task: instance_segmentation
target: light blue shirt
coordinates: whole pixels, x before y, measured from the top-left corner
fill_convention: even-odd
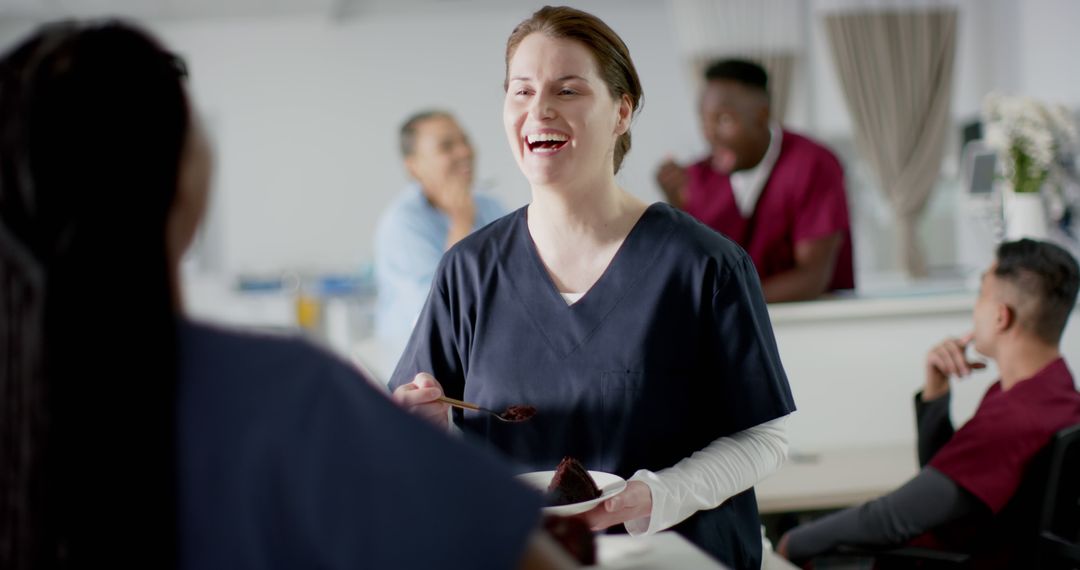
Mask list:
[[[375,233],[375,273],[378,296],[375,318],[375,334],[385,345],[385,350],[393,350],[395,361],[407,341],[415,322],[427,298],[435,270],[442,257],[450,227],[450,221],[447,215],[430,204],[417,184],[410,184],[381,216]],[[475,231],[507,213],[498,201],[489,196],[474,192],[475,210]]]

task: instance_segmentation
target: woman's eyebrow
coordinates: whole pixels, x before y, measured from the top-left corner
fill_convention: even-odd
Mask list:
[[[578,75],[570,74],[572,75],[566,75],[558,78],[557,81],[578,80],[588,82],[588,79],[582,76]],[[510,81],[530,81],[533,79],[531,77],[523,76],[515,76],[510,78]]]

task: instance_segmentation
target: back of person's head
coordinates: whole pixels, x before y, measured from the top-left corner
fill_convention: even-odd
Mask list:
[[[176,558],[175,439],[176,373],[173,295],[166,251],[166,220],[177,189],[179,163],[190,119],[181,63],[146,33],[119,22],[69,23],[44,26],[0,58],[0,482],[0,568],[173,566]]]
[[[1011,285],[1019,297],[1027,300],[1017,314],[1018,324],[1046,344],[1055,345],[1059,343],[1069,317],[1075,307],[1080,283],[1080,270],[1076,261],[1071,254],[1059,246],[1046,242],[1024,239],[1017,241],[1002,243],[997,250],[994,277]]]
[[[564,6],[555,7],[545,6],[516,26],[507,41],[505,57],[506,74],[504,88],[508,85],[511,59],[520,43],[532,33],[541,33],[551,38],[575,40],[585,46],[595,59],[599,76],[603,79],[612,97],[617,100],[625,96],[629,99],[632,114],[640,108],[643,96],[643,89],[627,46],[614,30],[596,16],[580,10]],[[616,140],[613,163],[616,174],[626,154],[631,149],[631,134],[629,129]]]
[[[449,112],[436,109],[430,109],[418,112],[408,117],[403,123],[400,128],[399,135],[399,145],[402,157],[406,158],[413,155],[416,149],[419,126],[426,121],[437,118],[443,118],[453,120],[453,116]]]
[[[769,87],[767,73],[763,67],[751,61],[742,59],[726,59],[712,62],[704,72],[705,81],[731,81],[753,90],[759,91],[767,95]]]

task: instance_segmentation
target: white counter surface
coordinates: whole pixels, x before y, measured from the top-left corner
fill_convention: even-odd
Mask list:
[[[774,325],[821,320],[849,320],[890,317],[908,317],[924,315],[937,315],[943,313],[970,313],[974,305],[977,293],[959,290],[933,294],[888,297],[866,296],[858,296],[824,299],[806,302],[775,304],[769,305],[770,317]]]

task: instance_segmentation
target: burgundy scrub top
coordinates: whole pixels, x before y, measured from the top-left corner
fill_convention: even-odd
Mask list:
[[[828,149],[805,137],[788,131],[783,131],[780,153],[757,203],[754,213],[748,218],[744,217],[736,206],[729,176],[712,169],[708,158],[689,167],[686,211],[713,229],[731,238],[749,253],[762,281],[795,267],[795,245],[799,242],[820,239],[839,232],[843,240],[828,290],[854,289],[854,276],[849,216],[842,169],[838,160]]]
[[[1003,391],[1000,382],[993,384],[984,396],[975,414],[930,461],[929,465],[937,469],[983,502],[995,514],[1002,510],[1019,487],[1027,466],[1036,453],[1046,445],[1059,430],[1080,422],[1080,393],[1075,388],[1073,378],[1064,360],[1059,358],[1032,377],[1015,385],[1009,391]]]

